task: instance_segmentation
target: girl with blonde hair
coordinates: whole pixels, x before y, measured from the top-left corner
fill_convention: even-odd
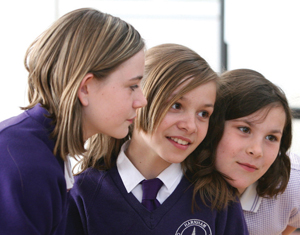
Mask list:
[[[145,73],[142,83],[144,94],[148,102],[146,106],[138,110],[138,114],[131,132],[127,137],[113,144],[108,143],[104,146],[111,146],[111,151],[88,158],[83,159],[81,173],[75,177],[75,183],[71,193],[71,198],[67,221],[67,234],[141,234],[145,235],[156,234],[184,234],[218,234],[237,235],[248,234],[241,208],[225,180],[221,176],[219,184],[213,181],[206,184],[197,175],[199,168],[198,162],[200,157],[198,153],[201,143],[206,135],[210,120],[213,115],[218,85],[218,77],[205,60],[189,48],[175,44],[163,44],[149,49],[146,54]]]

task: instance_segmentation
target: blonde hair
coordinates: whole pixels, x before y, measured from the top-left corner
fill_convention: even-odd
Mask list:
[[[192,50],[184,46],[176,44],[163,44],[149,49],[146,55],[145,70],[144,79],[142,80],[143,92],[148,101],[148,105],[142,108],[137,111],[137,116],[134,127],[147,133],[153,133],[160,124],[165,115],[173,104],[176,101],[185,94],[197,87],[211,81],[218,82],[218,77],[205,60]],[[169,99],[171,95],[181,83],[186,83],[186,86],[181,90],[171,99]]]
[[[29,73],[28,78],[28,96],[30,104],[22,109],[29,109],[40,103],[49,113],[55,127],[51,137],[56,138],[56,144],[54,150],[54,154],[59,153],[64,160],[67,154],[74,156],[85,153],[82,127],[81,112],[81,104],[77,96],[78,89],[82,80],[87,73],[91,73],[99,79],[103,79],[112,72],[122,63],[137,53],[145,47],[144,42],[139,33],[129,24],[117,17],[89,8],[83,8],[68,13],[60,18],[47,30],[43,33],[31,44],[26,53],[25,60],[25,66]],[[94,142],[101,143],[101,136],[95,136]],[[89,148],[93,149],[95,145],[90,145]]]

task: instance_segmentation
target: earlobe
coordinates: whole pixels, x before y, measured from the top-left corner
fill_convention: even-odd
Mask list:
[[[89,102],[89,94],[90,90],[89,89],[89,85],[90,81],[94,78],[94,75],[90,73],[89,73],[87,74],[86,74],[81,82],[78,90],[77,95],[80,101],[83,106],[87,106]]]

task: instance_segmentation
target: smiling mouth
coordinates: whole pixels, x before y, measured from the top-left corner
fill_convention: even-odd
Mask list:
[[[242,167],[247,169],[251,171],[259,170],[258,169],[256,166],[248,164],[237,162],[238,164],[242,166]]]
[[[170,139],[179,144],[184,145],[186,145],[184,146],[191,144],[187,141],[185,141],[181,139],[177,138],[167,137]]]

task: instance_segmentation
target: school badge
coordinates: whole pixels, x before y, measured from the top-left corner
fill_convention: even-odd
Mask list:
[[[201,220],[195,219],[190,219],[181,224],[180,226],[177,230],[175,234],[176,235],[212,235],[212,232],[210,226],[205,222]]]

